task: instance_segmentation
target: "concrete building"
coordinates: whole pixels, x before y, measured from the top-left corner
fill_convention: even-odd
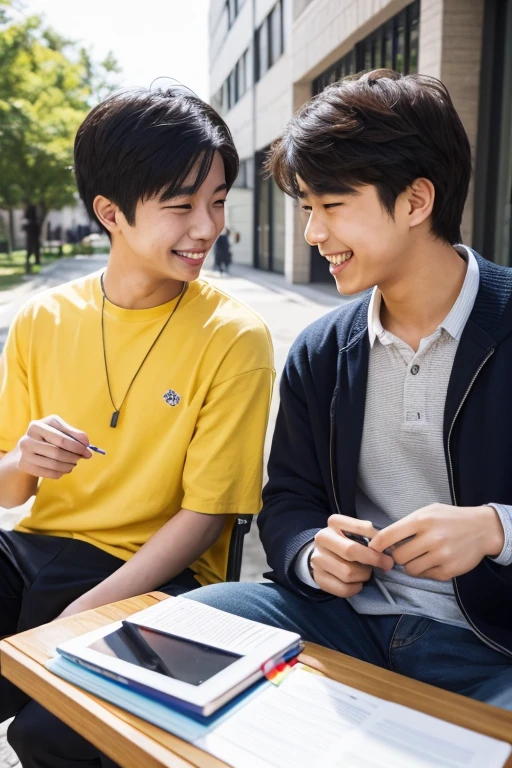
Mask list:
[[[473,151],[474,173],[463,220],[463,240],[494,261],[512,265],[512,0],[300,0],[210,0],[210,82],[211,104],[223,115],[231,129],[242,160],[240,177],[228,200],[228,225],[241,236],[232,246],[234,262],[284,274],[290,282],[304,283],[330,280],[326,265],[304,241],[297,209],[264,174],[264,154],[294,111],[313,94],[346,74],[386,65],[405,73],[419,72],[437,77],[447,85],[467,131]]]

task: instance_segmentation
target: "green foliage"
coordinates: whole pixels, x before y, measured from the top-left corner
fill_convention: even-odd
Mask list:
[[[111,54],[101,63],[94,62],[88,50],[81,45],[66,39],[45,24],[39,16],[26,16],[15,0],[0,0],[0,151],[0,208],[11,209],[33,203],[39,208],[41,220],[50,209],[59,209],[76,201],[76,187],[72,171],[73,145],[76,130],[92,106],[114,88],[114,79],[120,68]]]
[[[0,251],[0,291],[7,290],[15,287],[22,282],[26,273],[25,267],[26,263],[26,255],[25,251],[14,251],[10,256]],[[37,265],[33,267],[33,273],[37,274],[42,266],[46,266],[59,257],[55,254],[46,254],[42,253],[41,265]]]

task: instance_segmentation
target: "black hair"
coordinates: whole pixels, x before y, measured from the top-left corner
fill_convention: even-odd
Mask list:
[[[99,222],[93,208],[94,199],[101,194],[119,206],[129,224],[134,225],[137,202],[159,197],[162,201],[171,199],[182,186],[186,178],[196,169],[196,173],[190,194],[196,192],[208,175],[215,152],[219,151],[224,163],[227,188],[231,187],[238,173],[239,159],[229,128],[215,110],[192,93],[177,86],[164,91],[143,89],[123,91],[109,97],[90,112],[77,132],[74,151],[74,166],[79,193],[90,217]]]
[[[435,189],[431,226],[434,236],[453,244],[461,240],[460,226],[471,174],[471,151],[466,133],[445,86],[435,78],[419,75],[402,75],[392,70],[382,69],[350,77],[329,86],[299,109],[289,122],[280,138],[273,145],[266,165],[285,194],[300,198],[297,175],[301,177],[314,194],[351,194],[364,184],[375,185],[382,207],[393,217],[397,197],[417,178],[424,177],[431,181]]]

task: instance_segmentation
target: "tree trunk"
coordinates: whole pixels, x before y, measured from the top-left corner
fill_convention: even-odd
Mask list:
[[[39,225],[37,237],[37,242],[35,245],[35,264],[40,266],[41,262],[41,250],[45,220],[48,213],[46,209],[43,205],[39,204],[36,209],[40,212]]]
[[[11,261],[12,257],[12,252],[14,249],[14,214],[12,209],[8,209],[8,226],[7,230],[8,252],[8,257]]]

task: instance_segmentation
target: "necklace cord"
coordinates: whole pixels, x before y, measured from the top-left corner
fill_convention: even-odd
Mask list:
[[[120,411],[133,384],[152,350],[165,330],[173,316],[179,307],[182,300],[188,287],[188,282],[184,283],[177,302],[175,306],[146,353],[129,384],[124,396],[121,401],[119,408],[115,405],[112,394],[108,369],[106,349],[104,319],[104,312],[106,297],[103,279],[104,273],[101,274],[100,279],[102,294],[101,324],[103,355],[107,385],[109,396],[114,412],[111,421],[111,426],[116,427]]]

